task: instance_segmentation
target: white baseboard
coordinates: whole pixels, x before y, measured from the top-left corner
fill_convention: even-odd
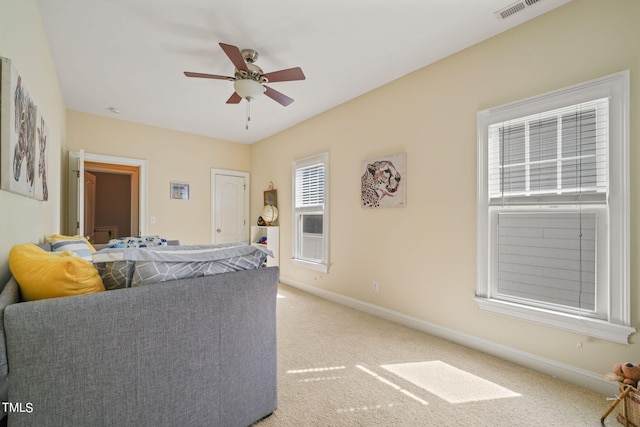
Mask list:
[[[589,389],[607,396],[614,396],[618,394],[618,387],[617,383],[602,379],[602,373],[599,374],[578,368],[533,354],[525,352],[471,335],[447,328],[388,309],[302,283],[282,276],[280,282],[309,293],[329,300],[385,319],[468,347],[518,364]]]

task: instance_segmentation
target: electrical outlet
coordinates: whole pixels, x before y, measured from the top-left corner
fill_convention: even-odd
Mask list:
[[[379,290],[379,283],[377,281],[373,281],[372,288],[374,292],[378,292]]]

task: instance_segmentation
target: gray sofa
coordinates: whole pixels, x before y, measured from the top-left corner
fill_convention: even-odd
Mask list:
[[[279,271],[277,266],[168,282],[86,295],[27,302],[21,302],[18,284],[11,278],[0,294],[0,376],[7,380],[8,426],[247,426],[272,413],[277,405],[276,348],[276,299]]]

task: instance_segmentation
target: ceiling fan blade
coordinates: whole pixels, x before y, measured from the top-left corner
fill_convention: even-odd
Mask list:
[[[248,71],[247,65],[238,47],[229,44],[219,43],[220,46],[231,61],[238,70]]]
[[[226,102],[228,104],[237,104],[241,102],[242,98],[237,92],[234,92],[231,96]]]
[[[217,75],[202,73],[190,72],[186,72],[185,70],[184,74],[188,77],[204,78],[213,79],[230,80],[234,80],[234,78],[233,77]]]
[[[261,75],[266,78],[270,83],[275,82],[289,81],[300,80],[305,80],[305,76],[303,72],[300,67],[293,68],[272,72]]]
[[[284,106],[287,106],[291,104],[294,100],[283,94],[275,90],[270,88],[271,87],[264,86],[266,90],[265,95],[271,98],[277,102]]]

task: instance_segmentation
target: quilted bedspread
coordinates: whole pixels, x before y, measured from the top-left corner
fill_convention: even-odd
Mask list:
[[[93,261],[100,272],[106,288],[113,289],[145,285],[173,280],[189,278],[242,270],[259,268],[265,263],[267,256],[273,256],[272,252],[265,247],[250,245],[243,243],[229,243],[231,244],[208,245],[162,246],[143,248],[109,248],[101,250],[93,254]]]

